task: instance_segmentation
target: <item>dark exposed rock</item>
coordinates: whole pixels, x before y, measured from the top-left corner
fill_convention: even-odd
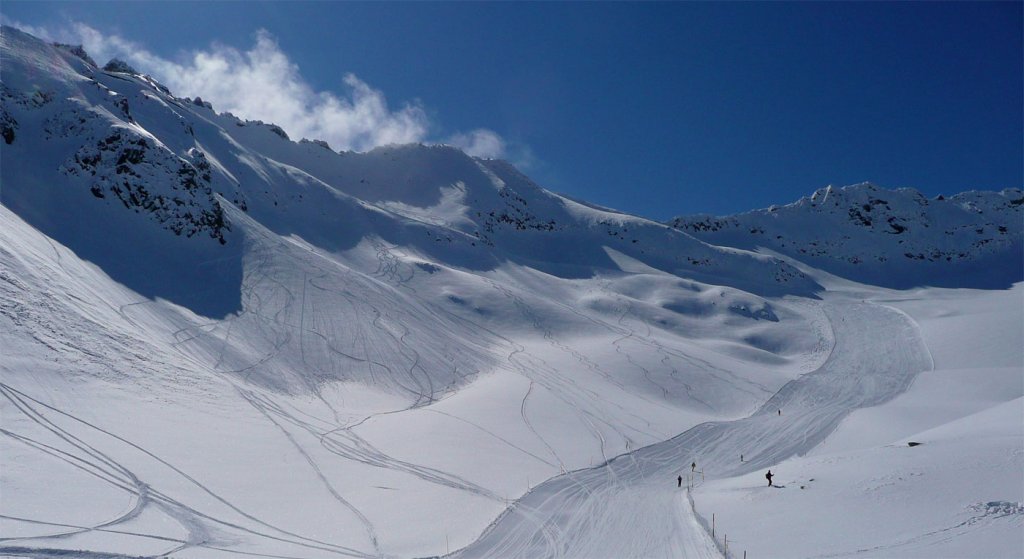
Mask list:
[[[96,198],[105,199],[111,196],[135,212],[148,214],[165,228],[178,235],[191,237],[204,232],[221,243],[226,243],[225,232],[230,229],[211,186],[210,166],[200,152],[195,164],[175,155],[168,150],[129,130],[117,129],[105,137],[80,149],[60,169],[68,176],[90,176],[90,191]]]
[[[135,122],[131,115],[127,98],[122,97],[114,102],[115,106],[119,109],[122,115],[130,122]]]
[[[270,129],[270,131],[282,138],[286,140],[290,139],[286,132],[280,127],[276,125],[270,124],[266,126]]]
[[[15,132],[18,127],[17,121],[0,106],[0,134],[6,144],[13,144],[15,137]]]
[[[88,54],[84,49],[82,45],[73,45],[61,43],[53,43],[54,46],[62,49],[81,59],[94,68],[98,66],[96,63]]]
[[[112,58],[102,69],[107,72],[115,72],[120,73],[139,74],[136,70],[126,62],[117,58]]]
[[[303,138],[299,143],[304,144],[312,144],[333,152],[333,150],[327,142],[322,140],[311,140]]]

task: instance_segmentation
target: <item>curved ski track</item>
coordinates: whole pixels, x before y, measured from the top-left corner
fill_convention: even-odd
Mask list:
[[[377,243],[377,280],[339,266],[333,271],[352,281],[327,287],[316,281],[329,275],[314,257],[338,264],[314,252],[301,271],[302,294],[295,293],[271,271],[269,237],[256,235],[242,286],[247,310],[223,321],[182,328],[173,334],[174,348],[189,358],[181,346],[199,338],[217,339],[217,369],[238,375],[239,380],[222,377],[294,447],[338,505],[364,527],[369,550],[324,541],[288,531],[249,514],[186,473],[138,445],[0,383],[0,395],[25,417],[61,440],[60,448],[5,429],[1,434],[80,469],[127,493],[131,500],[122,514],[93,526],[74,526],[31,519],[4,517],[14,521],[53,526],[53,533],[35,537],[0,537],[0,553],[23,554],[28,548],[12,543],[36,540],[40,544],[90,531],[115,533],[169,542],[164,556],[199,547],[240,554],[212,536],[212,529],[288,544],[296,551],[275,557],[301,557],[311,552],[352,557],[383,556],[373,523],[337,490],[296,436],[314,440],[338,458],[402,472],[430,482],[503,503],[502,496],[457,475],[390,457],[353,430],[374,415],[347,420],[322,396],[316,382],[308,386],[334,416],[333,422],[289,410],[268,393],[247,387],[256,369],[275,358],[298,327],[299,356],[307,367],[307,336],[317,336],[330,353],[364,365],[370,383],[384,370],[386,382],[411,394],[410,406],[382,413],[387,414],[428,406],[467,376],[456,369],[448,386],[438,386],[420,364],[420,352],[405,339],[411,334],[402,317],[388,317],[369,300],[349,290],[372,290],[376,280],[416,294],[410,282],[417,269],[390,252],[395,248]],[[567,465],[529,417],[527,401],[537,387],[571,408],[597,443],[604,463],[597,467],[569,472],[540,484],[510,506],[474,543],[452,555],[463,557],[599,557],[716,556],[720,554],[701,527],[686,494],[675,490],[674,477],[693,459],[712,477],[725,477],[763,468],[819,444],[853,409],[882,403],[903,391],[917,372],[930,368],[926,350],[910,318],[892,309],[866,303],[834,302],[823,306],[836,334],[834,351],[819,369],[785,385],[752,416],[737,421],[705,423],[667,441],[636,450],[628,430],[656,441],[666,436],[619,424],[606,415],[610,406],[650,427],[650,423],[598,394],[515,341],[435,304],[406,311],[415,315],[458,324],[479,335],[478,345],[496,341],[508,348],[504,365],[530,381],[519,408],[522,420],[551,458],[511,445],[535,459],[564,471]],[[719,381],[735,384],[736,376],[657,342],[646,322],[624,301],[617,323],[602,321],[560,302],[555,305],[616,335],[612,344],[657,392],[659,397],[637,395],[657,407],[670,391],[623,347],[627,342],[657,354],[673,370],[662,377],[677,382],[675,360],[695,366]],[[217,507],[194,508],[147,484],[131,470],[82,439],[108,436],[129,452],[141,452],[184,479],[217,502]],[[316,314],[307,312],[307,289],[334,293],[371,327],[384,334],[395,354],[388,362],[373,357],[390,348],[372,347],[364,331],[350,331],[352,349],[335,347],[336,332],[320,332]],[[581,352],[559,341],[542,317],[514,290],[487,278],[483,280],[508,300],[550,346],[571,356],[583,369],[625,390],[620,380]],[[226,355],[235,324],[246,315],[271,349],[253,362],[233,368]],[[181,524],[189,536],[184,539],[117,529],[153,505]],[[625,444],[626,454],[609,459],[609,433]],[[736,386],[761,400],[767,388],[745,381]],[[500,438],[467,419],[450,416]],[[735,459],[741,452],[750,458],[741,465]],[[32,553],[45,556],[49,551],[41,546]],[[630,325],[634,320],[644,329],[639,333]],[[130,320],[124,305],[118,312]],[[266,281],[274,287],[257,289]]]
[[[846,415],[858,408],[878,405],[905,391],[917,373],[931,369],[932,361],[914,322],[903,313],[887,307],[861,302],[826,302],[825,310],[835,332],[835,347],[822,367],[784,385],[771,399],[749,417],[735,421],[703,423],[671,439],[617,457],[597,467],[565,473],[534,488],[505,511],[474,543],[451,555],[455,557],[681,557],[721,557],[720,552],[698,526],[685,492],[676,489],[675,479],[692,460],[711,478],[730,477],[769,467],[789,457],[805,453],[825,439]],[[735,459],[741,452],[748,458],[742,464]]]

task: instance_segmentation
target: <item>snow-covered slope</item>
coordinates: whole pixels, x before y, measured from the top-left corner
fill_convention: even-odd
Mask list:
[[[414,145],[338,154],[321,142],[289,139],[279,127],[216,113],[207,102],[180,98],[122,63],[99,68],[80,48],[50,45],[5,26],[0,34],[0,429],[0,555],[365,557],[437,555],[458,550],[466,556],[717,556],[717,548],[683,493],[664,490],[695,451],[711,477],[740,475],[812,450],[860,408],[890,401],[931,365],[914,319],[875,301],[893,294],[845,284],[797,260],[709,244],[682,230],[551,194],[505,162],[472,158],[451,147]],[[787,407],[787,429],[777,432],[762,423],[776,407]],[[1020,322],[1020,308],[998,308],[1003,321]],[[843,434],[842,452],[865,440]],[[741,451],[751,458],[739,467],[729,462]]]
[[[922,336],[934,360],[934,370],[920,375],[906,393],[879,407],[858,410],[847,417],[832,436],[807,456],[772,465],[776,488],[767,488],[762,472],[706,484],[694,496],[704,516],[716,513],[720,529],[738,549],[749,549],[751,556],[823,557],[1020,557],[1024,552],[1024,445],[1024,370],[1024,322],[1019,314],[1024,305],[1024,283],[1010,290],[983,292],[968,290],[925,289],[899,292],[865,290],[856,294],[876,298],[909,314],[920,326]]]
[[[965,192],[948,197],[928,199],[914,189],[887,190],[868,183],[838,188],[826,187],[794,203],[727,217],[698,216],[674,218],[668,224],[714,244],[747,248],[765,247],[845,277],[877,285],[904,288],[924,285],[1004,288],[1024,278],[1024,194],[1020,188],[1011,188],[998,192]]]

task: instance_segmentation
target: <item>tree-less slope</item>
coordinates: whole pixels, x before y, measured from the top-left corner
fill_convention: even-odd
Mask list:
[[[805,454],[825,439],[851,411],[884,403],[904,391],[917,373],[931,369],[931,358],[920,337],[916,324],[901,312],[883,306],[857,302],[835,302],[825,307],[837,340],[826,362],[817,370],[783,386],[770,400],[746,419],[701,424],[672,439],[622,455],[599,467],[572,472],[544,483],[523,497],[473,544],[457,554],[463,557],[675,557],[682,553],[684,542],[700,541],[693,531],[692,512],[682,490],[676,488],[676,476],[690,477],[690,464],[696,461],[704,478],[724,478],[766,469],[790,457]],[[718,549],[705,547],[700,556],[718,556]]]
[[[846,278],[899,289],[925,285],[953,287],[1006,288],[1024,277],[1024,194],[1018,185],[998,192],[972,191],[929,199],[914,189],[885,189],[869,183],[838,188],[829,186],[790,204],[723,217],[702,215],[677,217],[668,224],[714,244],[747,248],[765,247]]]

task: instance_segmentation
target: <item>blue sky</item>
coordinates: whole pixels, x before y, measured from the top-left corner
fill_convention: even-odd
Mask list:
[[[259,99],[231,99],[246,87],[213,88],[208,66],[196,73],[196,52],[241,66],[262,55],[263,69],[283,63],[290,87],[276,94],[304,100],[294,107],[270,106],[271,115],[245,114],[313,133],[331,134],[322,122],[350,126],[354,118],[379,128],[333,133],[336,147],[362,148],[388,140],[454,141],[484,154],[500,151],[545,187],[600,204],[657,219],[698,212],[731,213],[795,200],[826,184],[843,185],[868,180],[887,187],[914,186],[929,195],[972,189],[997,189],[1024,185],[1022,3],[331,3],[209,3],[25,2],[6,0],[0,8],[5,19],[67,39],[80,38],[86,29],[99,51],[131,50],[139,70],[170,75],[172,89],[199,88],[214,96],[215,109],[260,112]],[[153,60],[153,69],[140,62],[139,51]],[[253,79],[250,72],[234,72],[233,79]]]

